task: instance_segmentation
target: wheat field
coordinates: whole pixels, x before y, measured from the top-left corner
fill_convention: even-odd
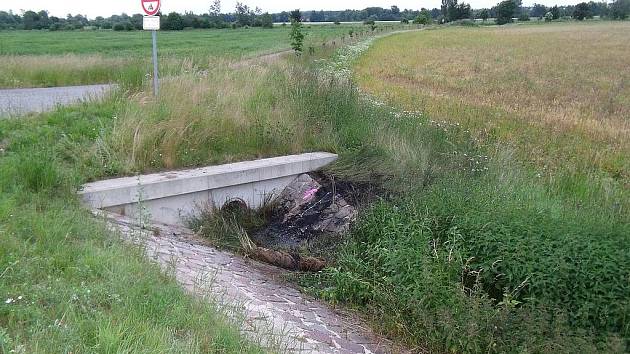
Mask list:
[[[362,89],[388,102],[408,109],[421,110],[434,119],[464,124],[481,143],[499,143],[515,147],[522,159],[532,162],[543,174],[567,166],[581,173],[602,173],[628,186],[630,174],[630,31],[630,22],[536,25],[478,28],[450,28],[402,34],[379,42],[356,64],[356,78]]]

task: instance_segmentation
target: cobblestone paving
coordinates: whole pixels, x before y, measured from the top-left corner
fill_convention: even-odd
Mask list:
[[[209,294],[220,303],[229,306],[236,306],[238,312],[244,316],[242,331],[254,339],[292,353],[401,353],[401,349],[394,349],[390,342],[375,335],[358,319],[350,314],[332,310],[328,306],[308,297],[291,287],[280,279],[283,270],[220,251],[206,245],[186,228],[154,224],[143,233],[126,218],[112,214],[107,214],[108,223],[133,242],[143,242],[148,256],[156,261],[166,272],[171,272],[183,287],[194,294]]]

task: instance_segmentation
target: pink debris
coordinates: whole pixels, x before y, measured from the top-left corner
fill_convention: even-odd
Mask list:
[[[307,190],[304,195],[303,200],[308,201],[310,201],[315,195],[319,190],[319,188],[313,188],[308,190]]]

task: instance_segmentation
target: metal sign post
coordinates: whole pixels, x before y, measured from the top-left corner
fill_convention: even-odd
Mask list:
[[[146,15],[143,19],[143,29],[152,31],[152,45],[153,67],[153,86],[154,96],[158,97],[159,89],[158,67],[157,46],[157,32],[160,28],[160,17],[154,15],[158,14],[161,4],[161,0],[141,0],[143,10]]]
[[[153,75],[154,96],[158,97],[159,89],[158,67],[157,50],[157,30],[153,30],[152,32],[153,54],[153,68],[154,66]]]

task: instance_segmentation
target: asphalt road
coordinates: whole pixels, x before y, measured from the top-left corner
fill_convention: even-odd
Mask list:
[[[17,89],[8,89],[0,90],[0,117],[9,117],[22,115],[28,113],[33,113],[49,111],[60,105],[63,106],[93,99],[99,99],[112,89],[114,85],[90,85],[86,86],[76,86],[45,88]]]

